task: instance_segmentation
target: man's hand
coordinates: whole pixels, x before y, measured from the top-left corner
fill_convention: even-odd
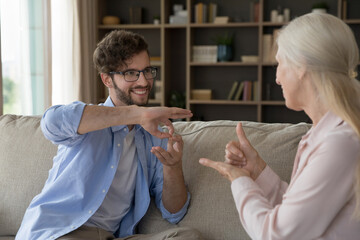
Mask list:
[[[266,164],[261,158],[256,150],[252,146],[248,140],[242,128],[242,124],[238,123],[236,130],[237,135],[239,141],[233,141],[229,142],[226,146],[225,153],[225,163],[230,164],[239,168],[242,168],[248,172],[249,172],[254,181],[260,174],[266,166]]]
[[[161,138],[170,138],[174,131],[174,127],[169,119],[179,119],[193,116],[190,110],[172,107],[173,108],[163,107],[151,107],[149,108],[142,108],[142,112],[139,124],[147,131],[154,136]],[[159,131],[158,126],[160,123],[164,124],[169,129],[169,133]]]
[[[184,181],[182,166],[183,141],[180,135],[176,135],[169,138],[167,147],[167,151],[160,147],[153,147],[151,151],[159,160],[163,165],[163,174],[164,178],[162,199],[164,206],[169,212],[174,213],[178,212],[184,205],[187,200],[187,193]]]
[[[167,147],[167,151],[162,148],[157,146],[152,148],[151,152],[156,155],[156,156],[164,166],[171,167],[177,167],[182,168],[182,164],[181,160],[182,160],[183,141],[180,135],[175,135],[171,137],[170,137],[168,141]]]

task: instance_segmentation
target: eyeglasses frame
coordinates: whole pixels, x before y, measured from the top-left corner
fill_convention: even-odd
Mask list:
[[[118,74],[122,75],[124,76],[124,80],[127,82],[136,82],[140,77],[141,73],[143,73],[145,79],[147,80],[151,80],[156,78],[158,73],[158,69],[157,67],[149,66],[151,67],[147,67],[142,70],[127,70],[122,72],[120,71],[114,71],[107,73],[111,75]],[[127,73],[128,71],[132,71],[137,72],[139,73],[138,78],[136,80],[130,81],[126,80],[125,75],[126,71]],[[145,69],[149,69],[147,68],[155,69],[156,71],[156,75],[152,78],[147,78],[144,73]]]

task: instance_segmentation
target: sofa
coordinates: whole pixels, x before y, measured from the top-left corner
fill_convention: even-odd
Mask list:
[[[161,231],[170,228],[187,226],[198,229],[205,239],[215,240],[250,239],[240,223],[230,188],[230,183],[214,170],[203,166],[198,163],[199,157],[205,157],[218,161],[224,161],[225,145],[231,140],[237,139],[235,129],[237,121],[206,121],[174,122],[175,131],[183,137],[184,143],[183,166],[185,179],[188,189],[191,194],[191,201],[187,214],[177,225],[173,225],[162,219],[160,213],[152,202],[147,213],[138,226],[139,233],[149,233]],[[0,121],[0,240],[13,240],[22,220],[23,215],[32,198],[40,192],[47,177],[48,172],[52,165],[52,158],[56,153],[57,147],[45,139],[40,128],[40,116],[2,115]],[[301,138],[309,129],[311,125],[306,123],[292,124],[281,124],[277,123],[271,124],[245,121],[242,126],[249,140],[272,169],[281,176],[283,180],[289,181],[298,144]]]

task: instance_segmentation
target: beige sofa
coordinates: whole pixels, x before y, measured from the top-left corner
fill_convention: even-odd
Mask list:
[[[139,225],[139,232],[144,233],[155,232],[178,226],[189,226],[197,229],[203,234],[204,238],[216,240],[249,239],[240,222],[230,190],[230,183],[214,170],[201,166],[198,162],[200,156],[223,162],[225,145],[229,141],[236,138],[235,127],[237,122],[231,121],[213,121],[211,122],[178,122],[174,123],[177,133],[181,134],[185,143],[183,164],[185,180],[192,196],[190,205],[187,213],[181,222],[175,226],[170,224],[161,218],[159,211],[152,204],[148,212]],[[0,240],[13,240],[21,222],[25,210],[33,197],[40,192],[47,177],[48,171],[52,165],[52,159],[56,152],[57,147],[44,138],[39,125],[40,116],[27,116],[5,115],[0,117]],[[288,181],[290,177],[294,158],[299,140],[308,130],[311,126],[304,123],[294,125],[290,124],[268,124],[252,122],[243,122],[243,127],[250,141],[274,171],[278,173],[284,180]]]

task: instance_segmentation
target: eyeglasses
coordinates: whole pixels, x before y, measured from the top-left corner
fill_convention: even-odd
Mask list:
[[[120,74],[124,76],[125,81],[130,82],[134,82],[138,80],[142,71],[146,80],[150,80],[155,78],[157,75],[158,69],[155,67],[146,67],[146,68],[140,71],[134,70],[130,70],[122,72],[109,72],[109,74]]]

